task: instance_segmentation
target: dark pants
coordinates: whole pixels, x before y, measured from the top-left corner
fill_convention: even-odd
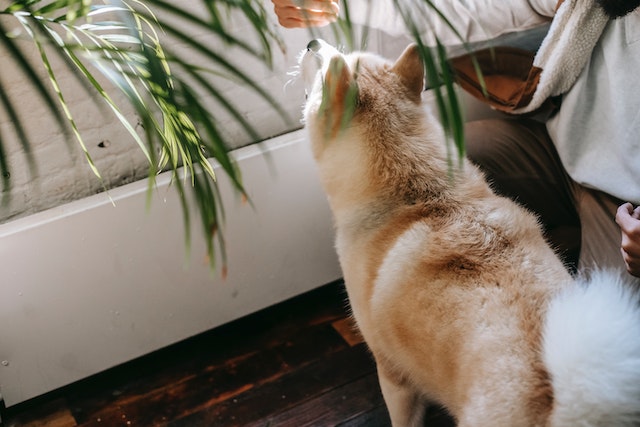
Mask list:
[[[581,246],[581,226],[574,189],[575,185],[564,169],[544,124],[535,120],[521,119],[500,119],[482,120],[468,123],[466,127],[467,153],[470,160],[482,169],[496,192],[514,200],[539,216],[547,240],[572,272],[576,272]]]

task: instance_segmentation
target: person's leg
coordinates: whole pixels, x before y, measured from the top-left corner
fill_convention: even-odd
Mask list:
[[[490,119],[467,123],[465,129],[467,152],[468,158],[482,169],[493,188],[497,193],[510,198],[537,214],[544,228],[545,236],[572,273],[576,270],[580,252],[581,234],[580,218],[577,212],[574,191],[574,184],[565,171],[543,123],[526,119]]]

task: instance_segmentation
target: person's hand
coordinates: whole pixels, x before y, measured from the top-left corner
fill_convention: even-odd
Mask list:
[[[621,246],[621,252],[628,271],[631,274],[640,278],[640,206],[634,209],[632,203],[625,203],[618,208],[616,216],[616,222],[620,227],[622,235]]]
[[[336,21],[339,11],[339,7],[338,0],[272,0],[275,12],[281,25],[286,28],[299,28],[324,26]]]

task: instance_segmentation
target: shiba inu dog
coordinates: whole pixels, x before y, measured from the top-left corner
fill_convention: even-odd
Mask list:
[[[573,279],[543,238],[537,219],[514,202],[494,194],[479,170],[464,159],[461,167],[451,166],[441,126],[420,103],[425,72],[418,48],[412,45],[393,63],[369,53],[342,54],[322,40],[313,40],[300,58],[301,72],[309,88],[303,116],[316,162],[334,216],[337,249],[352,311],[358,327],[375,358],[383,394],[394,427],[422,426],[425,403],[437,402],[445,406],[461,427],[478,426],[632,426],[640,422],[640,311],[638,294],[614,274],[595,271],[589,280]]]

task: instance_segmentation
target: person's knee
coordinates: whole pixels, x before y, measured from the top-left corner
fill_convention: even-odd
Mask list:
[[[490,176],[506,176],[528,174],[535,176],[539,173],[537,165],[544,162],[549,168],[554,162],[550,162],[547,146],[551,144],[544,124],[526,119],[489,119],[470,122],[465,125],[466,152],[469,160],[480,167]]]
[[[486,120],[470,122],[465,125],[465,134],[466,154],[469,159],[474,163],[481,166],[484,158],[491,158],[490,152],[493,150],[494,143],[491,137],[491,132]]]
[[[517,151],[516,143],[513,135],[514,131],[508,121],[496,119],[468,122],[465,127],[466,154],[468,159],[490,175],[496,174],[501,169],[508,165],[510,157]]]

